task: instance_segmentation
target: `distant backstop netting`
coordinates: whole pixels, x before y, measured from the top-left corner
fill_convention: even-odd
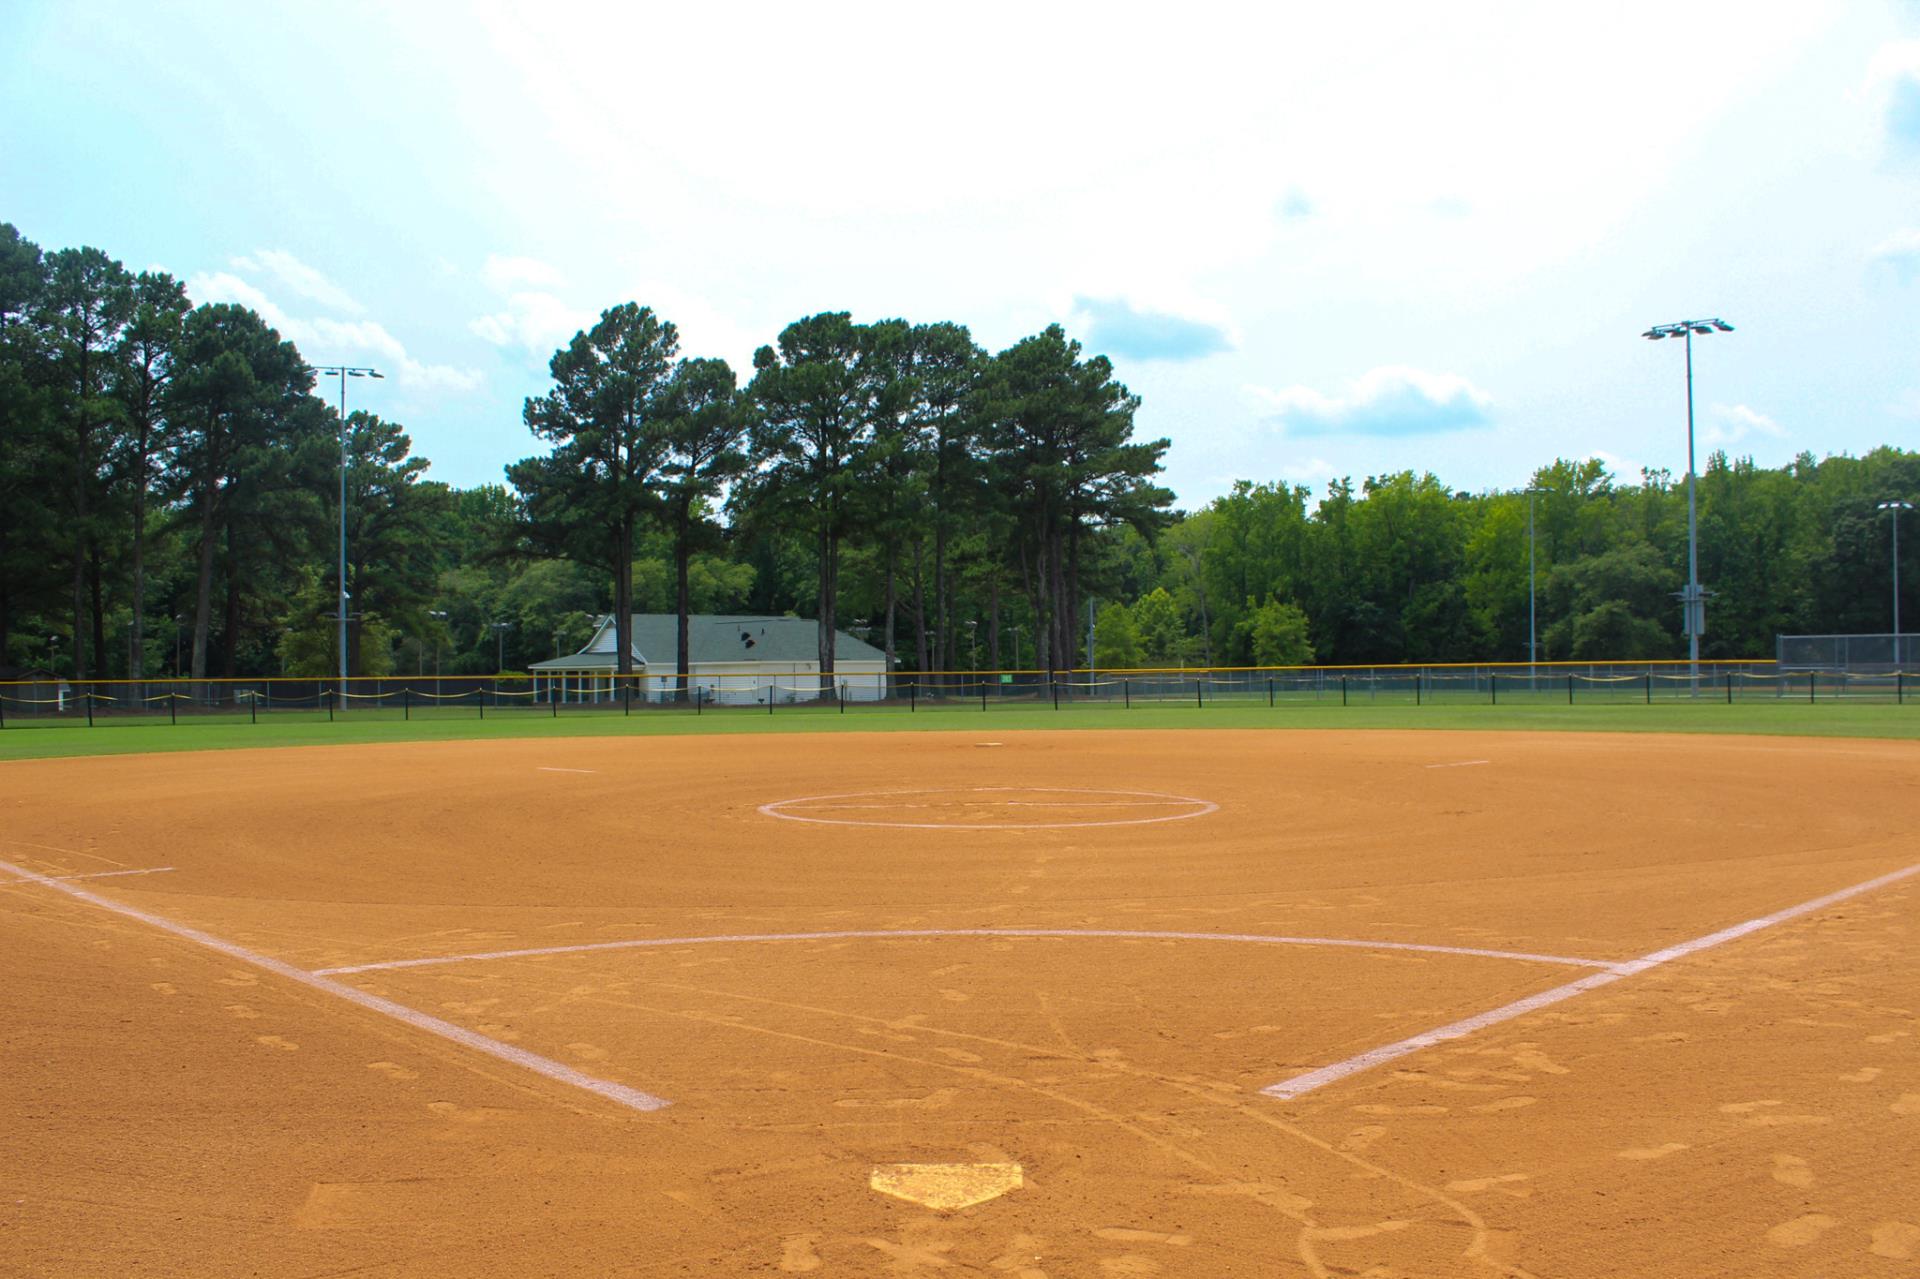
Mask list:
[[[1920,635],[1908,633],[1900,635],[1883,634],[1782,635],[1777,637],[1776,664],[1781,671],[1855,671],[1888,672],[1897,670],[1920,671]]]

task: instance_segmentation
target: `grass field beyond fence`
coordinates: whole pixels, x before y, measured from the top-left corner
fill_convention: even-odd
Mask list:
[[[767,709],[728,708],[633,711],[590,705],[478,712],[477,706],[369,704],[354,710],[198,711],[170,720],[163,716],[96,716],[92,726],[72,716],[44,717],[0,735],[0,760],[60,756],[361,743],[508,738],[787,732],[956,731],[990,734],[1053,729],[1393,729],[1709,733],[1920,738],[1920,706],[1910,700],[1785,697],[1634,698],[1583,694],[1577,685],[1570,705],[1565,695],[1501,696],[1499,701],[1409,695],[1336,700],[1247,696],[1209,699],[1145,698],[1122,704],[1090,699],[1062,700],[1057,710],[1049,698],[894,700],[876,703],[820,702]]]

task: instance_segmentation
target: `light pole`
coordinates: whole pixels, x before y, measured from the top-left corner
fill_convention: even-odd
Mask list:
[[[445,611],[429,611],[428,616],[437,620],[441,625],[435,629],[435,697],[439,696],[441,692],[441,650],[444,628],[449,614]]]
[[[1535,521],[1535,496],[1545,491],[1535,486],[1530,486],[1524,491],[1528,497],[1529,595],[1529,638],[1528,642],[1529,664],[1529,689],[1536,687],[1537,673],[1536,586]]]
[[[1699,639],[1704,630],[1704,596],[1699,582],[1695,461],[1695,433],[1691,336],[1733,331],[1733,327],[1717,317],[1653,326],[1641,335],[1651,341],[1679,335],[1685,339],[1688,430],[1687,496],[1688,500],[1688,583],[1682,595],[1684,628],[1689,640],[1690,681],[1693,694],[1698,695]]]
[[[1890,500],[1878,503],[1875,509],[1890,513],[1892,524],[1892,614],[1894,641],[1893,661],[1896,666],[1901,665],[1900,642],[1901,629],[1900,612],[1898,550],[1898,519],[1901,511],[1910,511],[1914,509],[1913,503],[1903,500]]]
[[[346,706],[346,687],[348,678],[347,609],[348,596],[346,571],[347,517],[348,428],[345,404],[345,390],[347,377],[369,377],[380,379],[384,376],[370,366],[316,366],[315,373],[322,376],[337,376],[339,385],[338,398],[340,427],[338,581],[338,629],[337,633],[339,680],[338,697],[342,711]]]
[[[495,621],[488,624],[496,637],[497,647],[496,676],[504,671],[504,633],[513,627],[511,622]]]

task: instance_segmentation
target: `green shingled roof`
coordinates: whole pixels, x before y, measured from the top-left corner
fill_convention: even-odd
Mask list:
[[[692,664],[764,661],[786,664],[816,661],[818,654],[817,623],[811,619],[757,615],[695,615],[689,617],[689,656]],[[633,646],[637,661],[672,670],[677,662],[677,617],[673,614],[635,614],[631,616]],[[612,669],[616,664],[613,652],[598,654],[586,653],[534,663],[532,669]],[[883,662],[883,651],[843,632],[838,632],[834,652],[836,661]]]

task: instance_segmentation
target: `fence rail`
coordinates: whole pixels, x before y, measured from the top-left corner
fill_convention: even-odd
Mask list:
[[[1685,663],[1581,663],[1100,671],[908,672],[821,682],[805,677],[695,674],[682,689],[656,674],[555,679],[522,676],[361,678],[341,683],[319,679],[164,680],[71,682],[48,679],[0,683],[0,729],[43,726],[228,721],[301,716],[315,720],[661,714],[899,711],[945,708],[1028,708],[1208,706],[1647,704],[1678,701],[1906,703],[1920,688],[1913,671],[1783,670],[1771,662],[1712,662],[1694,678]]]

